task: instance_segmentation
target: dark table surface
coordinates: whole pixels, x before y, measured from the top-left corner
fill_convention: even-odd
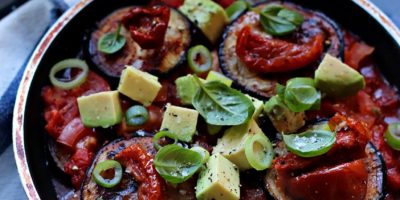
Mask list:
[[[0,199],[26,199],[26,197],[19,180],[13,157],[11,148],[9,147],[4,153],[3,155],[0,155]],[[370,0],[374,3],[381,9],[400,27],[400,0]],[[15,1],[18,6],[22,2],[27,0],[0,0],[0,18],[8,12],[9,12],[13,9],[11,7],[3,9],[2,10],[1,6],[3,2],[3,5],[12,1]],[[11,87],[15,90],[16,87]],[[12,100],[8,102],[13,102]],[[334,2],[334,0],[331,1]],[[11,124],[8,125],[11,126]],[[1,103],[5,102],[0,102]]]

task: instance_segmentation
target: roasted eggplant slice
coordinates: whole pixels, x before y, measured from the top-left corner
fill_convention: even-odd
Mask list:
[[[104,188],[96,184],[97,183],[93,180],[92,173],[96,165],[101,162],[109,159],[113,159],[117,154],[126,148],[132,145],[136,144],[140,144],[146,150],[149,155],[154,156],[156,152],[153,146],[152,139],[151,137],[137,137],[127,140],[117,140],[112,142],[105,146],[99,151],[87,173],[81,189],[81,199],[97,199],[101,197],[103,199],[138,199],[137,191],[138,193],[138,184],[132,176],[128,173],[124,171],[121,182],[116,186],[110,189]],[[180,184],[175,187],[168,185],[166,185],[165,191],[164,195],[165,199],[186,199],[188,200],[195,199],[194,190],[194,181],[187,181],[187,182]]]
[[[131,7],[116,11],[101,21],[97,29],[91,34],[91,38],[89,42],[88,52],[92,62],[96,66],[107,75],[113,77],[119,77],[126,65],[132,65],[135,67],[144,71],[156,73],[165,73],[182,63],[185,58],[185,53],[191,43],[191,37],[190,24],[186,18],[177,11],[171,8],[170,17],[163,45],[161,48],[151,49],[142,49],[132,38],[128,31],[124,28],[122,28],[121,33],[126,39],[126,44],[122,49],[114,54],[105,54],[97,50],[97,44],[101,36],[107,33],[114,32],[123,19],[132,8]]]
[[[384,193],[385,171],[385,167],[383,159],[381,155],[371,143],[368,143],[365,148],[366,158],[359,160],[351,161],[347,163],[338,165],[331,168],[325,169],[323,170],[328,171],[341,170],[352,170],[351,167],[360,164],[368,169],[364,171],[368,173],[368,177],[366,183],[357,183],[360,184],[366,184],[365,194],[359,194],[359,196],[364,196],[364,200],[379,200],[384,198],[385,193]],[[270,193],[275,199],[280,200],[290,200],[295,198],[290,197],[286,189],[280,188],[278,182],[283,177],[279,177],[277,172],[275,169],[271,169],[267,174],[265,179],[265,183],[266,187]],[[353,178],[358,176],[358,175],[363,173],[361,169],[360,171],[352,171],[349,176],[343,177],[339,176],[335,178],[336,184],[342,184],[346,185],[350,179],[351,182]],[[276,152],[277,150],[281,156],[287,153],[283,145],[285,144],[279,143]],[[338,191],[331,188],[330,190],[331,194],[323,194],[327,197],[330,195],[334,195],[334,193],[343,193],[346,191]],[[312,188],[308,188],[308,190],[318,193],[319,191]],[[355,184],[351,187],[358,187]],[[298,178],[299,181],[301,179],[301,175]],[[313,180],[322,180],[317,178]],[[330,183],[326,182],[325,184],[327,185]],[[336,194],[337,197],[341,195]]]
[[[344,48],[344,41],[342,32],[334,22],[324,15],[318,12],[308,10],[296,5],[289,3],[272,2],[257,5],[254,9],[261,9],[267,5],[278,4],[287,7],[300,13],[304,16],[305,20],[301,27],[295,32],[288,36],[278,39],[283,41],[292,42],[310,40],[311,35],[316,32],[323,35],[323,53],[320,58],[316,60],[308,67],[294,71],[275,73],[260,73],[250,69],[241,61],[236,52],[238,35],[245,27],[249,26],[252,33],[268,38],[272,37],[262,30],[259,18],[259,14],[253,11],[249,11],[243,14],[229,26],[225,30],[222,42],[219,49],[219,55],[222,71],[229,77],[235,81],[236,86],[259,98],[269,98],[275,94],[275,86],[277,82],[284,83],[289,78],[297,76],[311,76],[318,63],[322,58],[323,54],[327,52],[336,57],[343,58]]]

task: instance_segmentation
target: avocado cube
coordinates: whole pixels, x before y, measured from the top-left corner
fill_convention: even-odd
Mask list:
[[[158,81],[158,78],[146,72],[141,71],[131,66],[127,66],[122,72],[120,82],[118,87],[118,91],[133,100],[141,103],[145,106],[150,106],[153,101],[156,97],[162,86]]]
[[[193,139],[192,138],[196,131],[197,122],[199,113],[195,110],[176,106],[171,105],[167,105],[165,110],[161,127],[161,130],[165,130],[177,135],[178,139],[185,142],[189,142]]]
[[[210,71],[207,76],[206,81],[219,81],[224,84],[228,86],[229,87],[231,87],[233,81],[227,77],[220,73],[215,71]]]
[[[276,95],[276,96],[271,97],[269,101],[266,102],[264,107],[264,111],[267,115],[271,121],[276,130],[283,134],[293,133],[305,125],[305,113],[303,112],[295,112],[291,111],[280,97]]]
[[[237,166],[241,171],[246,170],[252,168],[246,157],[245,152],[245,145],[244,147],[245,142],[248,137],[257,133],[263,132],[258,125],[254,119],[250,119],[249,122],[238,126],[234,126],[226,130],[222,138],[218,140],[217,145],[213,149],[213,153],[222,155]]]
[[[226,13],[224,9],[220,5],[216,3],[211,0],[185,0],[184,4],[178,9],[187,17],[196,25],[197,25],[204,34],[209,40],[210,42],[215,43],[220,36],[225,26],[225,25],[229,23],[229,18]]]
[[[196,191],[196,198],[199,200],[213,200],[211,199],[220,200],[240,200],[240,187],[239,172],[236,166],[228,160],[219,154],[215,154],[211,156],[206,164],[206,169],[202,170],[200,174],[197,182]]]
[[[264,106],[264,102],[256,98],[252,97],[251,96],[246,94],[247,97],[252,101],[253,105],[255,108],[255,110],[252,117],[253,117],[254,120],[257,120],[263,110]]]
[[[348,96],[356,94],[360,90],[362,90],[365,86],[365,82],[364,78],[360,73],[349,66],[342,62],[338,59],[328,54],[327,53],[318,68],[315,72],[315,81],[316,87],[329,96],[338,97]]]
[[[188,74],[190,75],[183,76],[176,79],[175,82],[177,90],[177,94],[180,99],[182,104],[185,105],[192,105],[192,101],[193,97],[196,93],[199,86],[193,76],[194,75]],[[199,77],[200,81],[205,82],[205,80],[200,78]]]
[[[118,91],[109,91],[105,92],[102,92],[80,97],[77,99],[80,116],[83,124],[87,127],[101,127],[106,128],[112,126],[121,122],[122,118],[122,112],[119,99],[119,95]]]

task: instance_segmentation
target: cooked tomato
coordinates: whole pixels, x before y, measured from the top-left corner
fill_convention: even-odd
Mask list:
[[[163,45],[165,36],[167,29],[170,16],[170,9],[165,6],[154,6],[146,8],[142,7],[138,7],[132,8],[128,14],[123,18],[123,22],[124,26],[128,29],[130,33],[132,38],[144,49],[152,49],[160,47]]]
[[[360,67],[360,63],[370,55],[373,53],[374,49],[374,48],[362,42],[355,42],[351,44],[350,43],[350,47],[346,48],[345,55],[345,63],[352,67],[352,68],[357,69]]]
[[[215,2],[216,2],[222,6],[222,7],[226,8],[231,5],[234,1],[235,0],[215,0]]]
[[[90,134],[93,134],[93,130],[89,128],[85,128],[82,122],[79,117],[76,117],[67,124],[63,129],[57,140],[58,143],[63,144],[68,147],[72,149],[73,149],[79,140],[86,136]]]
[[[184,2],[184,0],[153,0],[152,3],[153,4],[164,4],[171,7],[176,8],[180,7]]]
[[[316,200],[323,199],[327,200],[346,199],[357,199],[361,200],[365,198],[366,188],[367,190],[366,184],[368,177],[367,169],[364,161],[361,159],[348,163],[341,164],[330,168],[325,168],[301,175],[295,178],[290,178],[285,188],[293,199],[305,199]]]
[[[108,84],[103,78],[92,72],[89,72],[86,82],[76,88],[69,90],[62,90],[55,87],[49,86],[43,88],[42,92],[42,96],[44,100],[45,104],[45,118],[47,122],[46,127],[45,127],[49,134],[56,140],[64,130],[65,127],[74,119],[79,117],[79,112],[76,98],[94,93],[111,90]],[[63,136],[60,140],[64,141],[74,141],[76,136],[79,136],[83,130],[78,126],[74,125],[73,127],[69,127],[70,130],[66,130]],[[90,130],[86,130],[82,132],[90,132]],[[68,134],[71,138],[67,137]],[[73,133],[76,131],[78,133]]]
[[[323,41],[324,39],[322,34],[317,34],[314,36],[305,40],[298,44],[274,38],[268,38],[252,32],[250,26],[245,27],[239,32],[237,41],[236,52],[239,57],[246,65],[250,69],[264,73],[271,72],[287,72],[305,67],[316,61],[321,56],[323,49]]]
[[[162,178],[158,174],[153,163],[153,157],[149,156],[144,148],[138,144],[133,145],[128,147],[117,154],[115,158],[126,168],[126,171],[129,171],[131,174],[139,184],[138,196],[139,200],[158,200],[163,198],[162,191],[164,187],[164,183]]]
[[[65,164],[64,168],[65,172],[66,173],[71,176],[71,180],[74,187],[78,189],[80,186],[85,177],[85,174],[87,169],[90,165],[93,159],[94,154],[86,149],[77,149],[76,151],[69,161]]]

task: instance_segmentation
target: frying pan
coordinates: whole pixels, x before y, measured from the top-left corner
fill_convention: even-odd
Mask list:
[[[48,76],[51,66],[58,61],[66,58],[82,56],[82,48],[85,48],[85,40],[96,23],[116,9],[132,5],[144,4],[145,0],[115,0],[111,1],[99,0],[83,0],[65,13],[59,19],[46,34],[37,47],[28,63],[19,87],[13,118],[13,145],[17,167],[25,191],[29,199],[57,199],[56,189],[60,194],[68,185],[68,178],[52,167],[47,148],[47,135],[44,129],[43,105],[40,94],[43,86],[49,84]],[[333,19],[339,24],[357,34],[365,41],[376,48],[374,56],[383,75],[394,86],[400,87],[400,80],[398,76],[400,72],[400,31],[377,7],[367,0],[334,0],[330,1],[310,0],[292,0],[293,2],[315,10],[319,10]]]

